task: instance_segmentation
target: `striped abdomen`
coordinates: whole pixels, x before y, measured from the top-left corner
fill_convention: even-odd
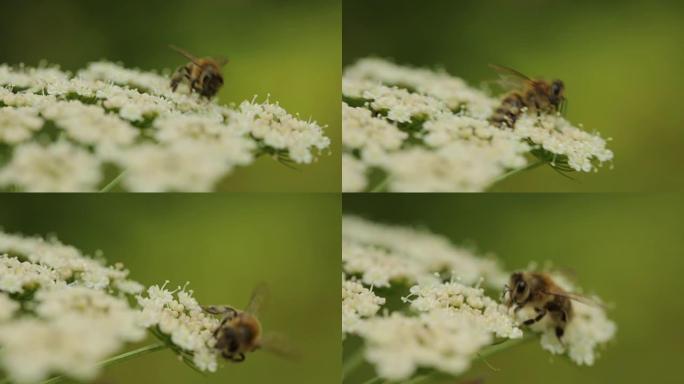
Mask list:
[[[526,104],[522,96],[516,92],[511,93],[503,99],[500,106],[496,109],[494,113],[489,119],[491,124],[501,127],[507,126],[506,127],[512,128],[517,120],[524,111],[523,110]]]

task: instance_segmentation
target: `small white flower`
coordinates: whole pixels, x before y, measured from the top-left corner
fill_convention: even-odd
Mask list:
[[[12,382],[23,383],[41,382],[51,375],[61,374],[80,380],[92,380],[99,371],[101,361],[115,353],[126,343],[138,341],[145,336],[145,330],[140,324],[140,312],[129,304],[128,299],[120,293],[114,293],[113,289],[121,284],[130,286],[138,284],[126,279],[127,272],[123,267],[109,268],[101,262],[84,256],[76,249],[53,240],[47,241],[41,239],[0,233],[0,252],[8,253],[0,257],[0,365]]]
[[[597,134],[593,135],[573,126],[566,120],[558,116],[545,115],[540,117],[526,116],[522,117],[516,122],[514,132],[519,137],[527,140],[549,152],[559,157],[564,156],[568,157],[568,165],[576,171],[589,172],[595,170],[594,161],[600,165],[613,159],[613,153],[606,146],[606,141]]]
[[[369,106],[375,111],[385,114],[388,120],[398,123],[407,123],[414,119],[426,118],[430,116],[448,112],[448,108],[440,101],[431,97],[415,93],[408,92],[407,90],[396,87],[387,86],[377,83],[366,81],[358,81],[346,78],[343,78],[343,89],[350,89],[354,90],[354,94],[345,94],[368,102]]]
[[[238,110],[229,114],[229,126],[233,126],[237,132],[248,130],[252,136],[263,141],[267,146],[280,150],[288,150],[290,156],[296,163],[310,164],[314,159],[313,149],[320,151],[330,146],[330,139],[323,134],[323,129],[317,123],[304,121],[290,114],[277,104],[266,102],[262,104],[245,101],[240,104]]]
[[[362,280],[366,285],[387,286],[393,280],[401,280],[413,283],[434,278],[434,273],[442,271],[451,271],[463,284],[476,284],[481,277],[489,287],[500,288],[507,280],[508,274],[500,268],[494,260],[478,256],[469,250],[454,245],[445,237],[412,228],[374,223],[354,216],[344,216],[342,226],[343,248],[342,252],[343,268],[346,273],[362,274]]]
[[[344,153],[342,155],[342,190],[345,192],[361,192],[366,188],[367,184],[366,174],[367,168],[366,164],[358,160],[351,155]]]
[[[385,302],[385,299],[377,296],[370,290],[366,288],[360,283],[353,280],[348,280],[343,274],[342,289],[342,333],[354,333],[361,323],[363,318],[367,318],[376,314],[380,308]]]
[[[129,125],[117,118],[104,112],[102,108],[91,105],[84,105],[75,101],[68,102],[58,102],[45,106],[42,111],[42,116],[47,119],[51,120],[61,128],[65,130],[68,136],[74,140],[86,144],[90,144],[97,145],[104,144],[127,145],[132,143],[138,135],[137,131]]]
[[[212,332],[219,326],[219,320],[201,310],[196,301],[192,296],[192,292],[181,288],[172,292],[158,286],[153,286],[147,289],[146,295],[137,296],[138,303],[142,308],[142,319],[144,327],[158,326],[159,330],[170,337],[173,344],[192,355],[193,361],[198,368],[205,371],[214,372],[217,368],[218,353],[213,347],[215,340]]]
[[[45,146],[35,143],[27,143],[19,145],[14,151],[12,159],[0,172],[0,186],[16,186],[27,192],[57,192],[92,191],[101,179],[100,161],[96,157],[85,150],[73,145],[66,141],[60,141]]]
[[[421,284],[411,287],[407,300],[410,304],[411,308],[419,312],[428,312],[438,309],[448,309],[453,311],[467,313],[476,318],[483,328],[501,338],[519,338],[523,335],[522,330],[518,328],[516,320],[510,315],[508,309],[491,298],[486,296],[482,288],[467,286],[454,281],[444,283],[433,283]]]
[[[46,266],[25,261],[21,261],[15,258],[4,255],[0,255],[0,291],[11,293],[22,293],[29,289],[33,289],[41,287],[50,287],[58,282],[62,278],[59,274],[50,268]]]
[[[244,154],[227,152],[221,144],[204,145],[195,141],[185,140],[174,142],[168,145],[142,144],[127,150],[121,151],[112,156],[125,170],[123,184],[128,190],[136,192],[152,192],[175,191],[202,192],[211,190],[220,179],[236,165],[235,160],[239,163],[245,160],[238,157]],[[236,154],[239,159],[233,159]]]
[[[46,240],[40,237],[27,237],[0,232],[0,254],[7,253],[25,258],[32,266],[32,270],[40,270],[42,277],[50,274],[49,279],[69,280],[79,276],[78,283],[92,288],[101,289],[109,286],[109,284],[125,281],[128,275],[128,271],[118,268],[109,268],[100,261],[83,255],[77,248],[61,243],[55,239]],[[18,263],[16,259],[8,257],[4,260],[14,259],[13,263]],[[14,273],[13,276],[22,276],[22,273]],[[28,264],[21,264],[28,268]]]
[[[498,102],[479,90],[468,86],[462,79],[451,76],[443,71],[435,71],[427,69],[402,66],[384,60],[373,58],[360,59],[356,64],[345,69],[344,75],[345,79],[366,80],[380,82],[384,84],[409,88],[442,101],[452,110],[463,110],[471,116],[482,119],[488,117],[496,106]]]
[[[365,355],[367,360],[375,365],[378,376],[390,380],[402,380],[408,378],[420,367],[434,368],[455,375],[462,373],[468,368],[479,350],[492,342],[492,337],[476,318],[464,312],[456,312],[443,309],[434,310],[414,316],[408,316],[395,312],[386,317],[375,317],[364,321],[356,332],[364,339],[366,347]]]
[[[383,118],[374,117],[368,109],[351,107],[344,103],[342,105],[342,114],[345,125],[343,144],[350,148],[363,148],[367,146],[377,146],[385,150],[397,150],[408,136],[408,134],[403,132]]]
[[[0,109],[0,142],[11,144],[17,144],[31,138],[33,134],[43,126],[43,120],[38,117],[38,111],[34,108],[23,107],[14,109],[8,107],[4,107]]]
[[[0,292],[0,323],[5,321],[11,319],[16,311],[20,308],[20,305],[16,302],[9,298],[7,294]]]

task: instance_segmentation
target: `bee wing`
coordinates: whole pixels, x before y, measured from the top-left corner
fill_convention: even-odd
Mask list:
[[[523,88],[529,84],[533,82],[533,80],[527,76],[516,70],[508,67],[492,64],[488,65],[497,72],[499,76],[498,84],[503,88],[508,90],[513,89],[518,89]]]
[[[226,57],[220,56],[218,57],[216,57],[215,60],[220,68],[221,67],[222,67],[229,63],[230,60]]]
[[[259,342],[259,347],[263,349],[280,357],[292,360],[298,360],[301,356],[300,352],[295,348],[292,345],[285,337],[279,334],[266,334]]]
[[[261,283],[255,287],[253,291],[249,301],[244,311],[248,313],[253,315],[257,315],[259,311],[265,302],[268,295],[268,289],[265,283]]]
[[[556,296],[564,297],[578,302],[592,306],[596,306],[603,307],[602,303],[595,300],[582,295],[565,292],[557,291],[553,291],[545,291],[545,293]]]
[[[196,57],[185,50],[176,46],[169,44],[168,47],[177,52],[195,64],[199,66],[198,60]]]

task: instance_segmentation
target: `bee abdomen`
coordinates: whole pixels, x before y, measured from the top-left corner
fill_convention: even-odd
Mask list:
[[[493,124],[500,127],[506,126],[512,128],[519,117],[523,112],[524,103],[522,98],[519,94],[515,93],[509,95],[503,99],[500,106],[495,110],[494,114],[490,117],[489,121]]]

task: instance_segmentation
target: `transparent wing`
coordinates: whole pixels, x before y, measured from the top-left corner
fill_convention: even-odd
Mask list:
[[[499,73],[505,75],[509,75],[520,78],[520,79],[528,81],[532,81],[532,79],[518,71],[509,67],[502,66],[494,64],[490,64],[488,65]]]
[[[173,45],[168,45],[171,49],[177,52],[195,64],[198,65],[198,59],[187,51],[183,49]]]
[[[217,63],[219,67],[222,67],[229,63],[230,61],[227,57],[221,56],[219,56],[214,58]]]
[[[301,358],[301,355],[297,349],[293,347],[291,343],[283,336],[278,334],[267,334],[260,340],[259,345],[264,350],[284,358],[294,360]]]
[[[596,306],[603,307],[603,304],[597,301],[582,295],[565,292],[549,290],[550,291],[545,291],[545,293],[556,296],[564,297],[578,302],[592,306]]]
[[[492,64],[488,65],[497,72],[499,76],[499,80],[497,82],[502,88],[507,90],[514,89],[518,89],[523,88],[534,81],[527,76],[516,70],[508,67]]]
[[[259,311],[262,307],[265,302],[268,295],[268,289],[265,283],[261,283],[255,287],[253,291],[249,301],[244,311],[253,315],[257,315]]]

